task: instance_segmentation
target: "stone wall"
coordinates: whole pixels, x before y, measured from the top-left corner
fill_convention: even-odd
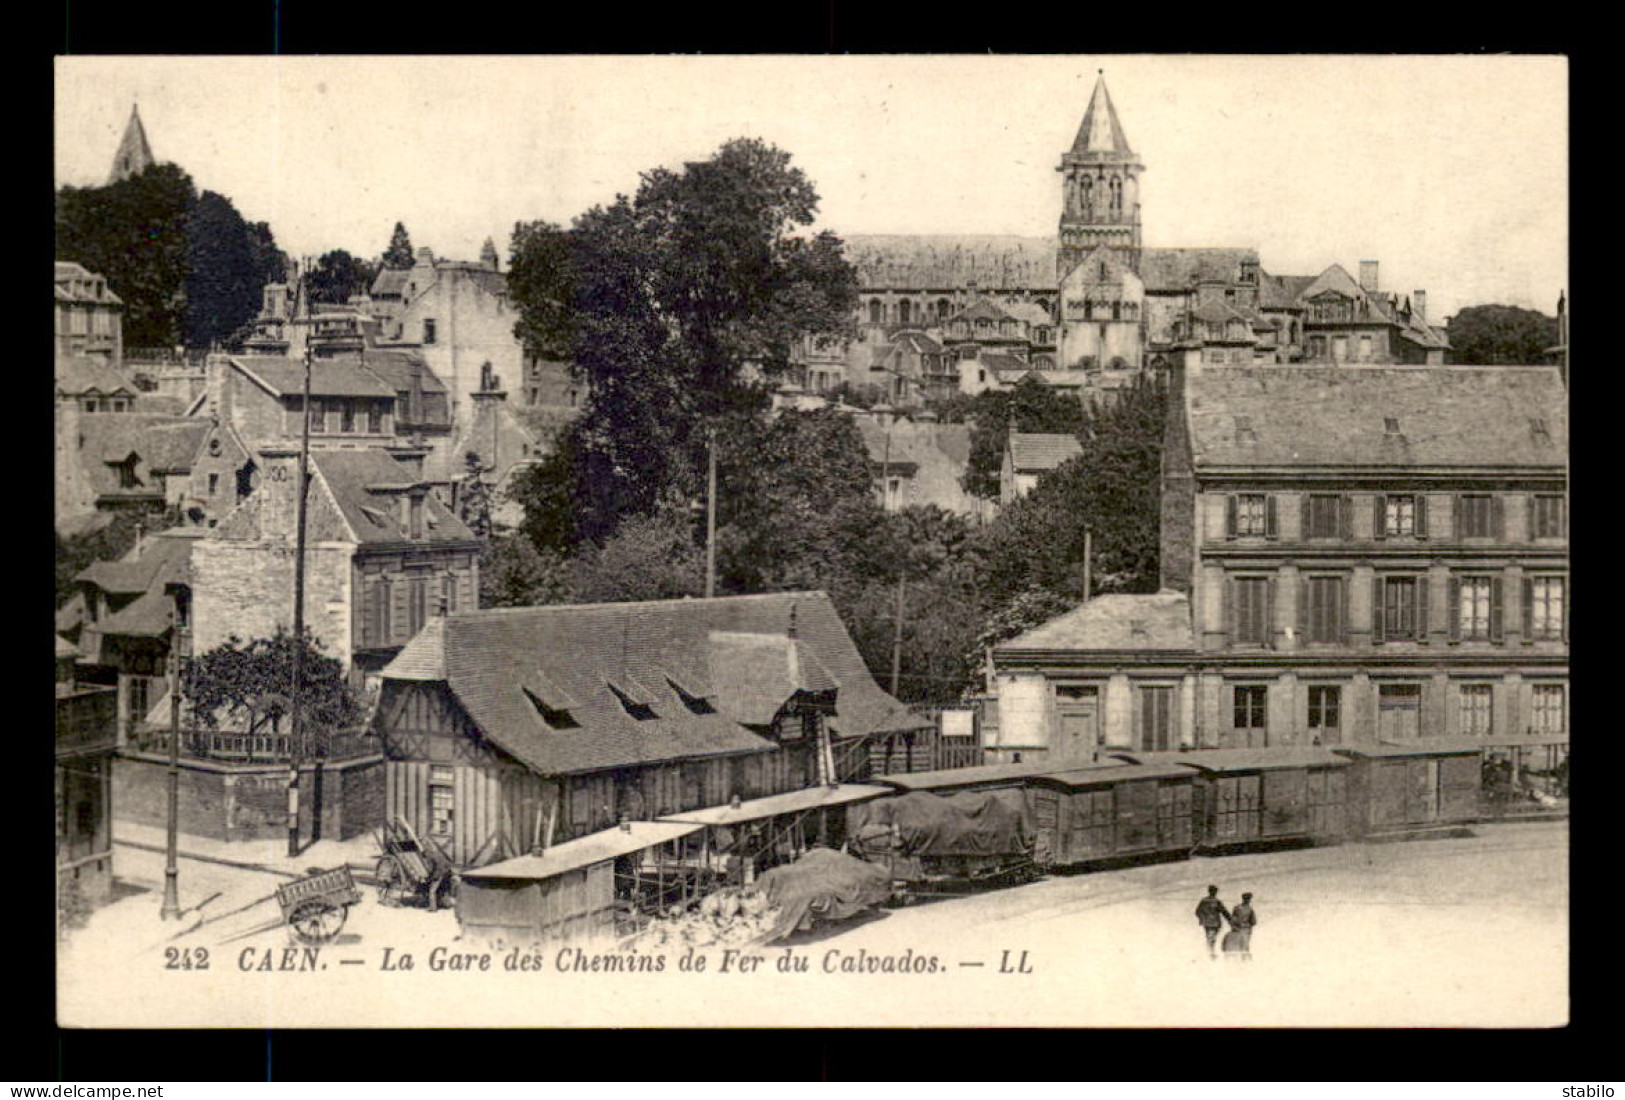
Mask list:
[[[194,650],[204,654],[234,634],[245,639],[272,636],[280,625],[292,629],[293,546],[277,541],[210,539],[199,539],[193,550],[191,567],[194,598]],[[326,653],[349,665],[352,646],[352,549],[345,544],[315,544],[307,547],[305,605],[305,622]]]

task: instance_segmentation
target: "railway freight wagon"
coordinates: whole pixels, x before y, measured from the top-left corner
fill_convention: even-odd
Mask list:
[[[1186,765],[1200,772],[1195,789],[1198,850],[1232,849],[1269,844],[1336,844],[1350,834],[1349,758],[1313,746],[1269,749],[1198,750],[1184,753],[1116,753],[1116,758],[1137,764]]]
[[[1199,771],[1178,762],[1100,766],[1041,775],[1032,780],[1039,849],[1044,853],[1040,867],[1060,868],[1102,861],[1189,854],[1197,844]]]
[[[1481,743],[1440,741],[1352,746],[1334,750],[1354,761],[1350,771],[1351,824],[1356,835],[1362,836],[1472,820],[1481,812],[1482,774]]]

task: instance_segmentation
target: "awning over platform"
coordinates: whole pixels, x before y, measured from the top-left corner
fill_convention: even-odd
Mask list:
[[[526,855],[461,872],[463,879],[542,880],[668,842],[698,831],[701,825],[662,821],[633,821],[623,828],[619,826],[559,844],[539,854]]]
[[[1116,758],[1132,764],[1184,764],[1206,771],[1248,771],[1348,765],[1350,760],[1327,749],[1307,746],[1285,746],[1277,748],[1196,750],[1188,752],[1145,753],[1133,752],[1113,753]]]
[[[738,806],[723,805],[664,815],[660,822],[687,823],[695,827],[704,826],[733,825],[791,813],[853,803],[893,793],[886,787],[861,784],[843,784],[833,787],[819,786],[742,802]]]

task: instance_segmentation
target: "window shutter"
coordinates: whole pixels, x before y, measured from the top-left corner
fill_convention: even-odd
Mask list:
[[[1461,637],[1460,620],[1460,579],[1455,576],[1451,576],[1448,581],[1447,616],[1447,627],[1449,642],[1459,642]]]
[[[1334,583],[1334,590],[1337,607],[1338,637],[1339,643],[1346,646],[1349,642],[1349,582],[1347,578],[1339,577]]]
[[[1267,494],[1265,498],[1265,513],[1266,537],[1271,540],[1278,538],[1277,501],[1274,494]]]
[[[1273,576],[1266,581],[1265,591],[1262,638],[1263,644],[1267,647],[1273,648],[1275,644],[1275,629],[1274,616],[1276,580]]]
[[[1238,533],[1238,501],[1236,495],[1232,494],[1226,496],[1226,537],[1230,539],[1236,538]]]
[[[1225,635],[1225,644],[1230,645],[1235,644],[1237,590],[1234,578],[1226,577],[1224,582],[1223,599],[1222,627]]]
[[[1300,582],[1298,588],[1298,602],[1297,626],[1300,646],[1307,644],[1315,636],[1310,627],[1311,622],[1310,609],[1311,592],[1313,585],[1313,579],[1300,573]]]
[[[1562,604],[1562,617],[1561,621],[1562,641],[1566,644],[1569,640],[1569,611],[1572,601],[1568,583],[1568,576],[1564,576],[1558,582],[1560,588]]]
[[[1490,499],[1491,521],[1491,532],[1494,539],[1499,542],[1505,539],[1505,519],[1504,498],[1498,494],[1493,494]]]
[[[1384,585],[1382,576],[1375,576],[1373,580],[1372,619],[1372,640],[1374,644],[1382,644],[1385,640],[1385,609],[1383,601],[1384,593]]]
[[[1534,542],[1538,534],[1537,526],[1539,497],[1535,494],[1531,493],[1523,496],[1525,516],[1524,530],[1526,542]]]
[[[1300,495],[1300,540],[1307,541],[1312,535],[1310,524],[1311,513],[1310,502],[1310,496],[1307,492]]]
[[[1428,535],[1427,508],[1427,495],[1419,494],[1415,497],[1414,518],[1414,527],[1417,539],[1426,539]]]
[[[1489,633],[1491,643],[1500,644],[1504,642],[1503,578],[1495,575],[1490,581]]]
[[[1462,521],[1463,501],[1462,495],[1456,494],[1452,500],[1452,514],[1451,537],[1459,541],[1463,536],[1464,525]]]
[[[1344,541],[1353,539],[1352,498],[1346,495],[1338,497],[1338,505],[1340,525],[1340,536]]]
[[[1522,579],[1522,641],[1528,642],[1533,640],[1533,578],[1525,575]]]
[[[1379,541],[1386,539],[1386,505],[1387,499],[1386,495],[1379,494],[1374,497],[1374,506],[1372,538]]]
[[[1416,603],[1414,615],[1415,637],[1418,642],[1426,642],[1429,625],[1429,597],[1430,591],[1429,578],[1424,575],[1416,579],[1414,591]]]

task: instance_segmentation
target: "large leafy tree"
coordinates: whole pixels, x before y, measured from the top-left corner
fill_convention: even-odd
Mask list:
[[[579,519],[571,542],[606,538],[622,517],[652,513],[666,494],[693,499],[703,479],[706,430],[761,415],[767,404],[760,382],[786,371],[795,341],[809,333],[845,334],[856,302],[856,279],[833,234],[798,235],[813,220],[818,195],[787,153],[757,140],[728,142],[708,160],[645,173],[637,193],[585,212],[567,229],[545,223],[518,224],[513,235],[509,287],[520,314],[515,332],[533,356],[568,361],[589,390],[586,409],[548,472],[558,484],[549,494],[572,496]]]
[[[229,199],[213,191],[204,191],[198,198],[187,221],[189,268],[185,281],[184,339],[189,347],[206,347],[226,340],[258,313],[261,292],[276,257],[271,254],[275,247],[263,222],[255,228],[246,223]]]
[[[374,265],[356,257],[341,248],[320,255],[310,274],[309,285],[312,302],[341,304],[353,297],[364,293],[369,289],[377,273]]]
[[[494,536],[483,545],[480,557],[480,606],[485,608],[527,606],[573,602],[569,565],[560,554],[550,551],[540,551],[526,535],[521,532]]]
[[[389,244],[381,259],[381,266],[386,269],[403,269],[412,267],[415,261],[414,250],[408,233],[403,223],[398,221],[395,225]]]
[[[1547,362],[1546,350],[1558,342],[1558,320],[1539,312],[1514,306],[1491,304],[1464,308],[1451,317],[1446,327],[1451,346],[1450,362],[1471,365],[1529,365]]]
[[[363,708],[348,684],[341,662],[323,653],[308,631],[297,641],[291,632],[280,628],[274,636],[246,641],[236,636],[189,662],[184,675],[183,694],[192,705],[197,722],[207,730],[235,724],[278,724],[289,716],[295,649],[300,651],[301,674],[298,704],[304,731],[318,751],[326,735],[354,727],[363,717]]]
[[[157,164],[136,175],[103,187],[63,187],[57,192],[55,205],[56,259],[76,262],[104,277],[124,302],[123,335],[125,347],[174,347],[184,336],[187,276],[192,266],[188,220],[197,199],[192,179],[182,170],[171,164]]]

